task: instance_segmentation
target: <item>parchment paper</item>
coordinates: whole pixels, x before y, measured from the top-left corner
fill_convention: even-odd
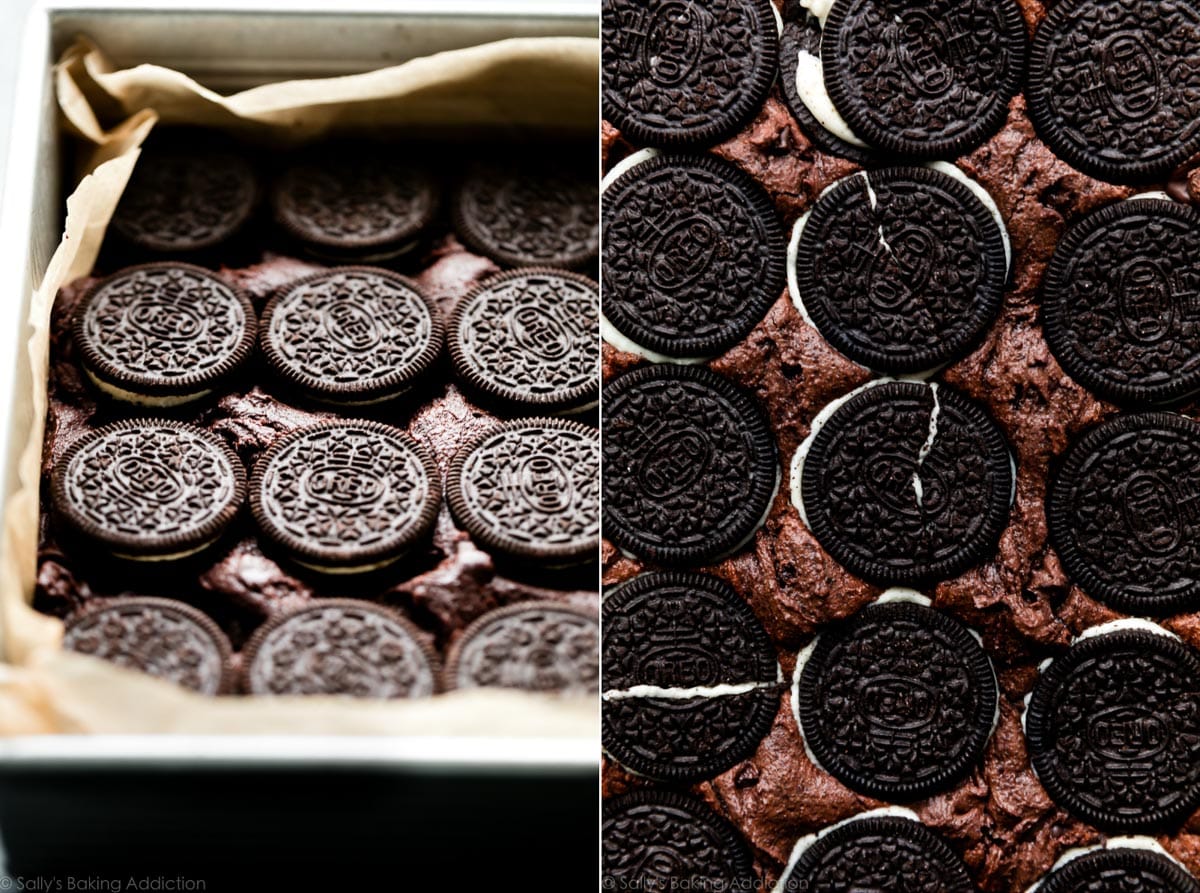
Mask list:
[[[560,736],[598,736],[598,698],[569,699],[497,690],[452,693],[418,701],[370,702],[336,698],[208,698],[87,656],[61,650],[62,623],[30,608],[36,571],[39,483],[48,368],[50,307],[61,286],[91,271],[109,220],[138,157],[141,144],[156,123],[193,123],[221,128],[260,140],[286,144],[311,139],[330,131],[373,127],[425,129],[462,126],[527,127],[594,133],[598,119],[598,40],[583,38],[534,38],[508,40],[413,60],[405,64],[360,75],[269,84],[225,98],[177,72],[150,65],[115,71],[98,48],[83,38],[55,65],[55,85],[66,131],[94,146],[82,165],[80,182],[68,201],[64,235],[31,302],[28,358],[32,368],[34,430],[21,455],[18,490],[4,507],[0,581],[0,733],[308,733]]]

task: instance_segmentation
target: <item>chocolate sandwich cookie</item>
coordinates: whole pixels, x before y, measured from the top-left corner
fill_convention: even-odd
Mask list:
[[[1027,51],[1026,28],[1022,12],[1014,0],[932,0],[918,4],[895,3],[890,0],[832,0],[824,26],[820,49],[825,85],[832,102],[853,133],[872,147],[906,157],[950,159],[971,151],[998,131],[1006,119],[1009,100],[1019,91],[1024,76]]]
[[[931,370],[964,357],[978,341],[999,312],[1009,269],[1007,236],[994,204],[987,205],[964,176],[924,167],[902,167],[850,175],[822,194],[802,225],[794,258],[794,302],[829,342],[852,360],[877,371],[900,374]]]
[[[781,294],[785,285],[785,236],[768,193],[736,167],[712,156],[657,156],[633,166],[604,189],[603,281],[605,321],[636,350],[650,351],[677,359],[718,355],[745,338]]]
[[[973,893],[976,889],[962,860],[943,839],[916,820],[896,815],[877,814],[847,821],[820,832],[801,854],[778,888],[784,891],[822,891],[826,893],[857,893],[867,891],[936,891],[940,893]]]
[[[602,112],[632,143],[670,148],[691,148],[719,143],[750,121],[764,104],[776,75],[778,52],[777,25],[769,0],[715,0],[702,4],[671,0],[604,0],[602,7]]]
[[[781,15],[783,25],[780,33],[779,76],[782,96],[786,105],[812,143],[824,153],[844,158],[864,166],[870,166],[878,162],[879,154],[854,135],[834,107],[825,88],[820,49],[822,33],[822,19],[813,14],[804,4],[807,0],[784,0]]]
[[[608,595],[602,602],[603,639],[602,743],[608,754],[637,774],[673,782],[689,782],[717,775],[753,755],[776,717],[782,685],[774,648],[754,613],[729,585],[719,578],[693,573],[672,572],[641,575]]]
[[[1172,413],[1139,413],[1117,416],[1096,427],[1071,446],[1048,488],[1046,514],[1051,541],[1068,575],[1091,596],[1125,612],[1135,614],[1163,614],[1194,610],[1200,603],[1200,423]]]
[[[663,366],[639,367],[607,383],[603,393],[604,416],[603,443],[604,458],[603,505],[605,535],[620,548],[653,562],[670,565],[704,564],[737,551],[745,545],[764,521],[778,487],[779,467],[774,437],[764,412],[749,392],[703,366]]]
[[[1143,4],[1119,0],[1064,0],[1051,6],[1033,41],[1026,94],[1029,114],[1041,138],[1063,160],[1094,177],[1112,182],[1133,183],[1161,180],[1200,149],[1200,8],[1188,0],[1163,0],[1154,4],[1150,15]]]
[[[1033,768],[1046,791],[1057,804],[1079,818],[1102,829],[1125,831],[1164,831],[1178,825],[1200,805],[1200,655],[1172,635],[1142,622],[1135,628],[1104,631],[1076,641],[1065,655],[1056,658],[1043,670],[1033,690],[1025,717],[1025,731]]]
[[[87,605],[66,619],[63,647],[151,675],[204,694],[213,695],[233,691],[234,680],[230,670],[231,646],[227,637],[208,616],[185,604],[170,599],[139,597],[121,597]]]
[[[243,651],[243,690],[252,695],[337,695],[370,698],[413,698],[429,696],[439,691],[439,668],[437,657],[419,629],[398,612],[375,604],[349,599],[323,599],[311,605],[273,617],[258,629]]]
[[[73,336],[86,375],[106,397],[153,408],[176,406],[203,398],[228,381],[252,353],[257,327],[252,305],[245,294],[210,271],[190,264],[167,262],[126,268],[96,284],[79,303],[73,321]]]
[[[1128,847],[1113,847],[1095,850],[1073,858],[1056,868],[1044,878],[1036,889],[1036,893],[1125,893],[1130,890],[1140,893],[1200,893],[1200,883],[1179,864],[1161,853],[1148,849]]]
[[[596,259],[599,243],[597,175],[590,165],[571,165],[561,158],[537,156],[506,159],[500,162],[477,164],[470,168],[454,193],[451,210],[456,233],[469,247],[504,266],[584,267]]]
[[[792,464],[792,499],[806,524],[827,552],[853,574],[876,584],[914,585],[952,578],[992,555],[1006,523],[1014,493],[1014,466],[1004,435],[982,405],[945,385],[906,381],[886,381],[865,387],[832,404],[814,421],[812,434],[798,449]]]
[[[180,257],[214,248],[238,236],[254,213],[261,193],[254,166],[231,144],[217,138],[209,131],[177,130],[153,134],[147,141],[110,222],[111,231],[131,250],[162,256]]]
[[[597,560],[600,534],[600,447],[597,430],[589,426],[567,420],[534,418],[504,423],[459,450],[447,473],[447,502],[456,520],[483,548],[556,567]]]
[[[246,493],[245,474],[239,459],[220,437],[192,425],[166,420],[139,419],[118,422],[87,433],[69,446],[55,465],[51,481],[51,496],[58,518],[77,533],[120,558],[142,561],[160,561],[193,555],[216,541],[236,516]]]
[[[979,764],[998,712],[998,688],[990,660],[973,634],[952,617],[912,601],[872,604],[838,626],[819,635],[804,663],[797,694],[801,733],[820,766],[856,792],[891,802],[909,802],[953,787]]]
[[[281,438],[256,461],[250,480],[250,509],[263,535],[305,567],[333,574],[364,572],[392,564],[432,530],[441,502],[441,483],[437,465],[427,448],[396,428],[370,421],[329,421],[299,429]]]
[[[403,147],[371,143],[340,142],[314,147],[299,156],[274,183],[270,197],[276,223],[314,257],[333,261],[375,263],[394,259],[414,250],[441,208],[441,184],[422,160]]]
[[[599,389],[599,293],[596,283],[580,275],[547,268],[534,268],[508,272],[484,281],[458,301],[449,323],[449,353],[458,376],[483,397],[505,409],[556,413],[580,410],[596,405]]]
[[[1060,241],[1047,268],[1042,285],[1042,320],[1046,340],[1066,373],[1104,399],[1127,404],[1165,403],[1200,391],[1200,211],[1163,198],[1137,198],[1101,208],[1072,227]]]
[[[594,613],[556,602],[534,602],[514,604],[491,611],[474,621],[455,644],[448,658],[445,676],[447,689],[495,687],[584,695],[597,693],[599,684],[599,624]]]
[[[275,373],[314,399],[341,405],[356,406],[382,402],[404,393],[428,371],[440,354],[444,340],[444,328],[439,310],[413,281],[386,270],[368,267],[343,267],[306,277],[280,291],[266,306],[261,325],[261,344],[268,363]]]
[[[601,887],[606,890],[667,890],[671,889],[712,890],[755,889],[756,880],[749,848],[733,826],[696,798],[675,792],[644,790],[604,800],[603,808],[602,845],[603,878]]]

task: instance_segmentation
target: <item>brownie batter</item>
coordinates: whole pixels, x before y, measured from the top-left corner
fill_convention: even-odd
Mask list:
[[[1007,436],[1018,468],[1015,504],[993,559],[927,592],[936,607],[978,630],[997,672],[1001,697],[999,723],[980,766],[956,788],[910,805],[925,824],[941,834],[962,855],[981,891],[1023,891],[1046,873],[1066,849],[1101,842],[1105,836],[1057,807],[1037,782],[1027,754],[1019,717],[1042,660],[1064,653],[1075,634],[1121,615],[1089,598],[1067,579],[1048,541],[1043,505],[1049,468],[1082,431],[1117,411],[1065,376],[1043,339],[1038,319],[1039,287],[1044,269],[1063,230],[1089,211],[1129,196],[1133,190],[1092,180],[1056,158],[1036,136],[1021,95],[1011,101],[1006,125],[992,140],[955,163],[987,190],[999,206],[1012,240],[1013,268],[1000,315],[977,350],[935,377],[986,404]],[[768,889],[779,879],[797,838],[883,804],[850,791],[808,759],[793,714],[790,694],[784,693],[774,725],[753,757],[691,790],[741,830]],[[705,570],[729,581],[745,597],[773,639],[786,680],[791,680],[797,654],[826,623],[852,614],[872,601],[881,591],[851,576],[824,552],[791,505],[785,485],[753,543],[729,559]],[[783,475],[820,408],[873,377],[837,352],[799,316],[785,292],[746,340],[708,365],[757,394],[772,421]],[[777,84],[759,115],[738,136],[712,150],[753,176],[769,191],[788,230],[828,185],[858,169],[856,164],[819,152],[786,109]],[[1157,840],[1194,873],[1200,874],[1200,819],[1197,813],[1176,833]],[[650,568],[604,544],[603,584],[616,585]],[[606,758],[602,774],[605,797],[650,785]],[[634,150],[607,121],[600,135],[606,170]],[[1200,649],[1200,612],[1163,618],[1163,625]],[[1174,175],[1171,194],[1200,203],[1200,167]],[[603,370],[606,380],[645,361],[604,345]],[[1046,11],[1036,0],[1020,0],[1031,35]],[[1182,410],[1193,418],[1200,410],[1194,403]]]
[[[35,607],[61,618],[91,599],[117,595],[169,596],[190,603],[215,619],[234,642],[234,669],[240,665],[242,647],[253,632],[267,619],[325,596],[354,596],[397,607],[417,623],[428,642],[442,655],[474,619],[495,607],[526,600],[552,600],[598,611],[594,564],[563,573],[496,563],[494,557],[476,546],[443,504],[433,537],[395,565],[375,573],[332,578],[302,569],[260,542],[248,511],[243,510],[226,539],[197,558],[162,569],[115,563],[58,530],[51,514],[43,511]],[[302,426],[339,416],[330,409],[308,403],[271,377],[260,357],[254,359],[234,386],[203,403],[168,413],[216,432],[230,444],[249,471],[260,454],[280,436]],[[48,417],[43,459],[43,507],[48,507],[47,482],[54,463],[77,437],[110,421],[139,414],[99,399],[81,373],[69,326],[73,309],[97,278],[83,278],[61,290],[52,314]],[[427,385],[388,405],[354,408],[344,416],[374,418],[404,430],[432,449],[443,475],[458,449],[501,420],[468,400],[453,381],[453,373],[443,357]],[[401,271],[412,277],[448,317],[456,301],[475,285],[500,270],[494,263],[466,250],[452,235],[444,235],[422,258]],[[219,275],[248,292],[258,314],[275,291],[324,267],[267,250],[252,266],[220,267]]]

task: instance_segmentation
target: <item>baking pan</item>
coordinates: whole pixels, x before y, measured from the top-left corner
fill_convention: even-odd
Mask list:
[[[404,850],[420,862],[476,836],[488,853],[519,855],[532,835],[569,858],[585,883],[595,877],[598,748],[591,738],[353,738],[333,736],[42,736],[0,740],[0,827],[13,873],[104,864],[128,868],[127,832],[143,842],[139,858],[147,865],[153,847],[182,867],[191,848],[170,845],[204,831],[230,858],[205,858],[212,870],[238,862],[250,839],[265,855],[277,843],[305,853],[318,814],[327,840],[344,846],[376,840],[367,828],[404,836]],[[293,78],[342,75],[375,69],[432,53],[516,36],[597,36],[599,0],[439,0],[411,3],[358,0],[337,3],[203,2],[170,5],[115,1],[41,4],[32,11],[24,34],[0,224],[0,274],[6,282],[0,315],[0,446],[4,451],[3,499],[15,491],[17,452],[35,421],[19,395],[29,391],[27,304],[61,235],[63,200],[73,184],[64,183],[51,65],[81,33],[98,42],[118,68],[148,62],[179,70],[222,92]],[[511,823],[497,819],[499,803],[518,809]]]

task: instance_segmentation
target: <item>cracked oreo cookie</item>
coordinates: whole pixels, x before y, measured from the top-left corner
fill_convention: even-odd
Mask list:
[[[170,599],[141,597],[120,597],[89,604],[66,619],[63,647],[160,678],[203,694],[214,695],[232,691],[234,683],[229,664],[232,652],[228,638],[208,616],[188,605]]]
[[[437,657],[421,631],[397,611],[376,604],[349,599],[328,599],[275,617],[262,624],[243,650],[243,690],[252,695],[337,695],[370,698],[413,698],[431,696],[439,691],[439,668]]]
[[[974,893],[975,888],[964,863],[942,838],[914,819],[891,815],[873,815],[840,823],[815,836],[778,888],[783,891],[826,891],[830,893],[858,893],[862,891],[937,891],[941,893]]]
[[[599,623],[593,612],[556,602],[524,602],[510,605],[488,612],[472,623],[455,644],[447,660],[446,689],[494,687],[584,695],[597,693],[599,685]]]
[[[680,782],[711,778],[753,755],[777,715],[781,687],[774,647],[751,609],[724,580],[697,573],[671,572],[643,574],[605,597],[602,603],[603,639],[602,743],[607,753],[630,770],[652,778]]]
[[[229,144],[204,131],[167,131],[150,136],[110,222],[111,231],[127,246],[139,252],[178,257],[212,249],[236,237],[252,217],[259,199],[260,189],[256,173],[246,157]]]
[[[785,286],[785,236],[772,202],[763,188],[731,164],[711,156],[658,156],[633,166],[604,190],[603,229],[604,318],[620,337],[605,336],[621,349],[620,339],[627,339],[635,350],[679,358],[709,357],[723,352],[745,338],[779,297]]]
[[[381,402],[402,395],[429,369],[440,354],[444,339],[444,327],[438,309],[413,281],[388,271],[369,267],[342,267],[303,278],[275,296],[266,306],[261,325],[261,342],[264,355],[273,372],[312,398],[341,405],[356,406]]]
[[[580,275],[547,268],[532,268],[504,273],[483,282],[457,302],[449,324],[449,353],[458,376],[480,394],[507,409],[555,413],[577,411],[596,406],[599,392],[598,362],[599,293],[596,283]]]
[[[695,797],[674,792],[643,790],[604,800],[602,833],[603,889],[652,890],[684,889],[701,890],[755,889],[756,880],[750,850],[735,828]]]
[[[305,567],[332,574],[363,572],[378,569],[394,562],[431,531],[441,504],[441,483],[437,465],[427,448],[396,428],[370,421],[328,421],[300,429],[278,439],[256,462],[250,480],[250,509],[263,535]]]
[[[270,196],[276,223],[314,257],[334,261],[370,263],[391,260],[412,251],[436,216],[441,203],[441,185],[424,164],[395,146],[341,142],[318,146],[301,154],[275,182]]]
[[[691,148],[718,143],[750,121],[764,104],[776,76],[778,53],[777,26],[769,0],[711,0],[703,4],[675,0],[603,0],[602,113],[634,144],[676,148]]]
[[[51,480],[51,496],[57,516],[77,533],[119,558],[142,561],[160,561],[193,555],[215,542],[236,516],[246,492],[245,474],[239,459],[220,437],[195,426],[168,420],[139,419],[118,422],[84,434],[69,447],[55,465]]]
[[[579,268],[594,262],[599,249],[598,198],[597,176],[589,165],[568,165],[552,152],[534,157],[512,158],[504,162],[473,165],[455,192],[451,208],[456,233],[469,247],[506,267],[536,266]],[[577,153],[564,151],[560,153],[568,158]]]
[[[447,474],[447,502],[456,520],[484,548],[497,550],[517,558],[537,560],[551,566],[567,566],[597,559],[600,536],[600,447],[596,428],[560,419],[522,419],[500,425],[457,452]]]
[[[954,158],[976,148],[998,131],[1006,119],[1008,103],[1022,85],[1028,44],[1023,15],[1014,0],[933,0],[919,4],[889,0],[833,0],[821,37],[821,58],[828,95],[854,135],[876,149],[912,158]]]
[[[604,456],[603,509],[605,535],[620,548],[652,562],[670,565],[705,564],[742,549],[762,524],[778,487],[779,471],[775,441],[766,415],[749,392],[705,367],[660,365],[637,368],[608,382],[604,390],[603,452]]]
[[[1041,674],[1033,690],[1025,718],[1026,737],[1034,769],[1043,787],[1058,805],[1092,825],[1113,831],[1154,831],[1174,828],[1200,805],[1200,655],[1170,634],[1140,628],[1105,631],[1077,640],[1066,654],[1053,660]]]
[[[176,406],[208,396],[242,366],[252,352],[256,335],[256,319],[248,296],[210,271],[187,263],[162,263],[128,267],[94,285],[78,305],[73,321],[73,336],[86,376],[106,397],[143,406],[162,407]]]
[[[1168,614],[1200,607],[1200,423],[1174,413],[1119,414],[1093,429],[1069,449],[1047,492],[1046,512],[1050,538],[1067,574],[1092,597],[1130,614]]]
[[[805,662],[799,684],[798,710],[801,732],[820,766],[855,791],[888,802],[909,802],[953,787],[978,765],[993,728],[998,702],[997,684],[989,658],[968,628],[949,616],[916,602],[889,602],[870,605],[840,625],[819,634]]]
[[[907,381],[886,381],[864,387],[829,406],[814,421],[812,433],[797,451],[792,464],[792,500],[805,523],[827,552],[853,574],[876,584],[914,585],[952,578],[992,555],[1007,521],[1014,492],[1014,467],[1003,433],[981,404],[944,385]]]
[[[1034,37],[1026,95],[1030,115],[1039,135],[1060,158],[1089,175],[1112,182],[1133,183],[1161,180],[1200,149],[1200,8],[1188,0],[1161,0],[1150,9],[1127,0],[1063,0],[1052,7]]]
[[[1060,241],[1043,278],[1042,321],[1046,340],[1066,373],[1099,396],[1118,403],[1165,403],[1200,391],[1200,211],[1172,201],[1139,197],[1102,208],[1072,227]]]
[[[1073,858],[1062,864],[1045,877],[1037,888],[1037,893],[1125,893],[1132,890],[1141,893],[1200,893],[1200,883],[1179,864],[1161,853],[1147,849],[1128,847],[1112,847],[1092,851]]]
[[[850,175],[823,194],[803,223],[795,253],[793,301],[830,343],[855,362],[877,371],[900,374],[934,369],[966,356],[999,313],[1008,273],[1007,238],[997,210],[988,207],[964,180],[930,167],[904,167]]]

